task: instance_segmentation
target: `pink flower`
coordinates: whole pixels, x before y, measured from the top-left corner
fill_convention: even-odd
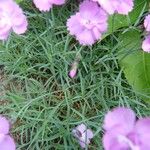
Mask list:
[[[49,11],[51,9],[53,4],[56,5],[61,5],[65,3],[65,0],[33,0],[33,1],[37,8],[41,11]]]
[[[134,5],[133,0],[92,0],[98,2],[101,6],[107,13],[112,14],[116,12],[120,14],[122,14],[126,15],[131,11],[132,11]]]
[[[128,149],[135,150],[149,150],[150,148],[150,141],[149,143],[150,137],[150,118],[146,118],[140,119],[136,121],[136,117],[134,113],[131,109],[125,108],[115,108],[114,110],[107,113],[104,120],[104,128],[106,131],[103,137],[103,143],[105,150],[130,150]]]
[[[23,13],[22,9],[12,0],[1,0],[0,3],[0,39],[2,40],[6,40],[9,35],[9,33],[13,30],[16,34],[20,34],[24,33],[27,29],[27,21],[25,15]]]
[[[146,52],[150,52],[150,35],[146,37],[142,44],[142,49]]]
[[[77,72],[78,65],[78,61],[75,61],[72,65],[71,69],[69,73],[69,75],[72,79],[73,78],[76,76]]]
[[[150,13],[149,15],[145,17],[144,24],[144,26],[147,32],[148,31],[149,33],[150,29]]]
[[[73,78],[76,76],[77,71],[76,67],[75,69],[70,70],[69,75],[72,79]]]
[[[82,124],[78,125],[74,130],[73,128],[73,132],[72,130],[74,136],[77,138],[79,143],[82,148],[85,148],[89,143],[90,145],[90,141],[93,137],[93,132],[89,129],[87,129],[86,125]]]
[[[107,28],[107,22],[108,16],[101,7],[99,7],[97,3],[87,0],[86,0],[82,3],[81,4],[79,10],[76,14],[72,16],[68,19],[67,24],[68,30],[69,30],[71,35],[74,35],[79,42],[83,45],[90,45],[94,44],[97,40],[101,39],[101,37],[102,33],[106,32]]]
[[[9,127],[10,129],[9,123],[7,119],[1,116],[0,117],[0,150],[15,150],[16,148],[15,143],[13,139],[9,134],[8,136],[9,132]]]

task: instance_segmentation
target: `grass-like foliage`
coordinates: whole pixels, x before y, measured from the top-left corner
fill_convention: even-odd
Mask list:
[[[33,3],[27,1],[21,3],[29,20],[29,24],[28,31],[25,35],[19,36],[12,34],[8,40],[0,44],[0,64],[3,65],[3,70],[1,83],[0,102],[0,113],[4,114],[12,119],[12,133],[17,143],[18,150],[54,150],[76,150],[80,148],[71,132],[74,127],[81,123],[87,124],[94,132],[94,137],[89,147],[93,150],[103,150],[101,141],[103,132],[102,127],[102,123],[104,115],[108,110],[117,106],[125,106],[130,107],[135,110],[138,116],[146,116],[150,115],[150,112],[148,108],[134,92],[127,82],[125,78],[122,70],[119,66],[117,61],[118,57],[118,46],[116,46],[119,41],[117,37],[117,33],[111,35],[106,38],[100,43],[99,42],[91,47],[84,47],[79,45],[67,32],[65,23],[67,19],[76,9],[77,5],[68,1],[64,6],[53,8],[50,12],[44,13],[39,12],[32,4]],[[81,59],[77,76],[73,79],[68,78],[68,72],[71,64],[77,54],[80,55]],[[121,29],[124,31],[127,29]]]

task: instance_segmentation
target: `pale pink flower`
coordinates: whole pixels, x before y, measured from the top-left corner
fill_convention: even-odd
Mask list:
[[[65,0],[33,0],[34,3],[37,8],[41,11],[49,11],[52,7],[54,5],[61,5],[65,3]]]
[[[77,71],[76,67],[75,69],[70,70],[69,75],[72,79],[73,78],[76,76]]]
[[[97,40],[100,40],[103,33],[106,32],[107,28],[107,22],[108,16],[105,12],[97,3],[87,0],[86,0],[82,3],[81,4],[79,10],[76,14],[70,17],[67,22],[67,28],[72,36],[73,34],[79,42],[80,44],[85,45],[90,45],[94,44]]]
[[[142,47],[143,51],[148,52],[150,52],[150,35],[146,37],[142,44]]]
[[[112,14],[116,12],[117,13],[127,15],[128,13],[132,11],[134,4],[133,0],[92,0],[98,2],[101,6],[107,13]]]
[[[144,22],[144,26],[146,30],[146,31],[150,32],[150,14],[146,16]]]
[[[15,150],[16,148],[16,147],[15,143],[13,139],[9,134],[9,127],[10,129],[9,123],[7,119],[1,116],[0,117],[0,150]]]
[[[72,79],[73,78],[76,76],[78,67],[78,61],[75,61],[72,65],[71,69],[69,73],[69,75]]]
[[[143,118],[136,120],[136,117],[134,113],[131,109],[126,108],[122,108],[118,107],[120,108],[115,108],[115,109],[107,113],[104,119],[104,126],[105,132],[103,138],[103,145],[105,150],[149,150],[150,148],[150,141],[149,143],[150,137],[150,118]]]
[[[92,130],[88,129],[87,128],[85,124],[82,124],[78,125],[75,129],[74,128],[72,132],[75,137],[77,138],[79,143],[82,148],[84,148],[90,144],[90,140],[93,138],[93,134]]]
[[[12,0],[0,0],[0,39],[2,40],[6,40],[12,30],[17,34],[21,34],[26,32],[25,31],[27,30],[27,23],[28,25],[26,18],[26,17],[23,13],[22,9]]]

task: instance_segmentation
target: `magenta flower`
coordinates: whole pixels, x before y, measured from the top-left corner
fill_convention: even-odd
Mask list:
[[[144,28],[145,26],[146,31],[150,32],[150,13],[149,15],[145,17],[144,24]]]
[[[149,150],[150,148],[150,141],[149,143],[150,137],[150,118],[146,118],[140,119],[136,121],[136,117],[134,113],[131,109],[125,108],[115,108],[114,110],[107,113],[104,120],[104,128],[106,131],[103,137],[103,143],[105,150]]]
[[[9,123],[7,119],[1,116],[0,117],[0,150],[15,150],[16,148],[15,143],[13,139],[9,134],[8,136],[9,132],[9,127],[10,129]]]
[[[148,52],[150,52],[150,35],[146,37],[142,44],[142,47],[143,51]]]
[[[27,29],[27,21],[25,15],[23,13],[22,9],[12,0],[1,0],[0,3],[0,39],[2,40],[6,40],[9,35],[9,33],[13,30],[16,34],[20,34],[24,33]]]
[[[67,28],[71,35],[74,35],[79,42],[83,45],[90,45],[94,44],[97,40],[101,39],[102,33],[106,32],[107,28],[107,22],[108,16],[105,12],[97,3],[87,0],[86,0],[82,3],[81,4],[79,10],[76,14],[70,17],[67,22]]]
[[[101,6],[107,13],[112,14],[116,12],[117,13],[126,15],[131,11],[132,11],[134,5],[133,0],[92,0],[98,2]]]
[[[52,7],[54,5],[61,5],[65,3],[65,0],[33,0],[34,3],[37,8],[41,11],[49,11]]]
[[[82,148],[85,148],[89,143],[90,145],[90,141],[93,137],[93,133],[89,128],[88,130],[86,126],[87,125],[82,124],[78,125],[75,129],[74,128],[72,132],[75,137],[77,138],[79,143]]]

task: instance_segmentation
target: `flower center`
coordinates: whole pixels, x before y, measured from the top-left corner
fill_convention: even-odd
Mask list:
[[[120,135],[118,136],[118,140],[120,143],[124,143],[128,145],[131,150],[140,150],[139,146],[135,145],[131,140],[126,137],[122,135]]]
[[[92,29],[95,25],[96,27],[96,23],[90,20],[86,19],[81,19],[81,24],[88,29]]]
[[[3,12],[0,14],[0,27],[5,27],[3,26],[7,25],[11,26],[11,22],[10,18],[7,13]]]

